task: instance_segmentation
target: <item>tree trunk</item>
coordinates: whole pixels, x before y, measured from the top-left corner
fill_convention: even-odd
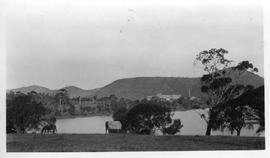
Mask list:
[[[60,109],[61,116],[63,112],[62,108],[62,104],[61,103],[62,101],[60,97],[59,101]]]
[[[211,130],[212,128],[210,124],[208,122],[207,127],[206,134],[204,135],[209,136],[211,135]]]
[[[237,136],[241,136],[240,135],[241,130],[237,130]]]

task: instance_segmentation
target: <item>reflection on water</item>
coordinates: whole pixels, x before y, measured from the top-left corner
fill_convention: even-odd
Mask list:
[[[91,117],[82,117],[67,119],[61,119],[57,120],[56,124],[58,132],[59,133],[105,133],[105,122],[113,120],[111,116],[95,116]],[[201,118],[199,114],[200,114],[204,113],[207,117],[207,110],[191,110],[187,111],[179,111],[175,112],[173,117],[174,119],[178,118],[181,119],[182,124],[184,125],[179,134],[184,135],[204,135],[206,130],[206,122],[202,119]],[[246,128],[242,129],[241,134],[241,136],[255,136],[255,132],[258,127],[256,124],[252,130]],[[231,133],[230,132],[225,130],[223,133],[219,131],[212,131],[211,135],[231,135]]]

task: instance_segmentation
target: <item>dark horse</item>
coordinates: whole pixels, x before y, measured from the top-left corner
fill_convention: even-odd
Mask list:
[[[57,129],[55,124],[51,124],[49,125],[45,125],[42,129],[41,133],[43,134],[47,133],[51,133],[51,131],[54,135],[56,133]]]

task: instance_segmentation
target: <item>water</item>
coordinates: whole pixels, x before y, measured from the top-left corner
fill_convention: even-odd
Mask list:
[[[182,124],[184,125],[180,132],[181,135],[205,135],[206,130],[207,126],[206,122],[200,116],[200,114],[205,114],[207,117],[208,113],[208,109],[204,110],[197,110],[181,111],[177,111],[173,117],[175,120],[176,118],[180,119]],[[258,127],[258,125],[254,125],[254,127],[253,129],[249,129],[246,127],[244,127],[241,131],[241,136],[259,136],[256,134],[256,130]],[[223,132],[219,131],[213,131],[212,130],[211,135],[231,135],[231,132],[225,129]],[[262,133],[261,136],[264,136],[264,133]],[[236,132],[234,132],[234,135],[236,135]]]
[[[111,116],[93,116],[91,117],[79,117],[67,119],[60,119],[56,121],[57,132],[60,133],[105,133],[105,122],[107,121],[111,121],[113,120]]]
[[[104,134],[105,132],[105,122],[113,120],[111,116],[94,116],[92,117],[81,117],[66,119],[61,119],[57,120],[56,124],[58,133],[97,133]],[[205,110],[199,110],[179,111],[175,112],[174,116],[172,117],[175,119],[181,119],[182,124],[184,125],[179,134],[182,135],[204,135],[206,130],[207,125],[205,121],[200,117],[200,114],[204,114],[207,115],[207,109]],[[258,126],[259,125],[255,125],[253,130],[245,128],[241,130],[241,136],[256,136],[255,132]],[[228,131],[224,131],[223,133],[219,131],[212,131],[211,135],[230,135],[232,134]],[[264,134],[260,135],[264,137]]]

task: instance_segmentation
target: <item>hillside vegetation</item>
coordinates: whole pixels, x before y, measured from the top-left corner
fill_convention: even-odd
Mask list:
[[[68,87],[64,87],[68,92],[68,93],[71,98],[81,96],[79,97],[93,96],[97,96],[98,98],[110,96],[112,93],[119,98],[123,98],[135,100],[136,99],[141,99],[147,96],[151,96],[159,94],[159,93],[164,94],[180,94],[186,97],[189,95],[189,88],[192,96],[198,97],[202,97],[203,95],[200,88],[201,87],[200,82],[200,78],[194,78],[172,77],[139,77],[135,78],[120,79],[115,81],[101,88],[90,90],[86,90],[73,86]],[[245,85],[249,84],[255,87],[255,88],[260,86],[264,84],[264,79],[256,74],[250,72],[246,72],[240,76],[242,77],[237,79],[239,84],[240,83]],[[47,88],[38,86],[30,86],[11,90],[14,91],[21,91],[22,93],[26,93],[31,91],[35,91],[39,93],[49,93],[53,94],[57,90],[51,90]],[[235,79],[236,74],[232,74],[232,79]]]

